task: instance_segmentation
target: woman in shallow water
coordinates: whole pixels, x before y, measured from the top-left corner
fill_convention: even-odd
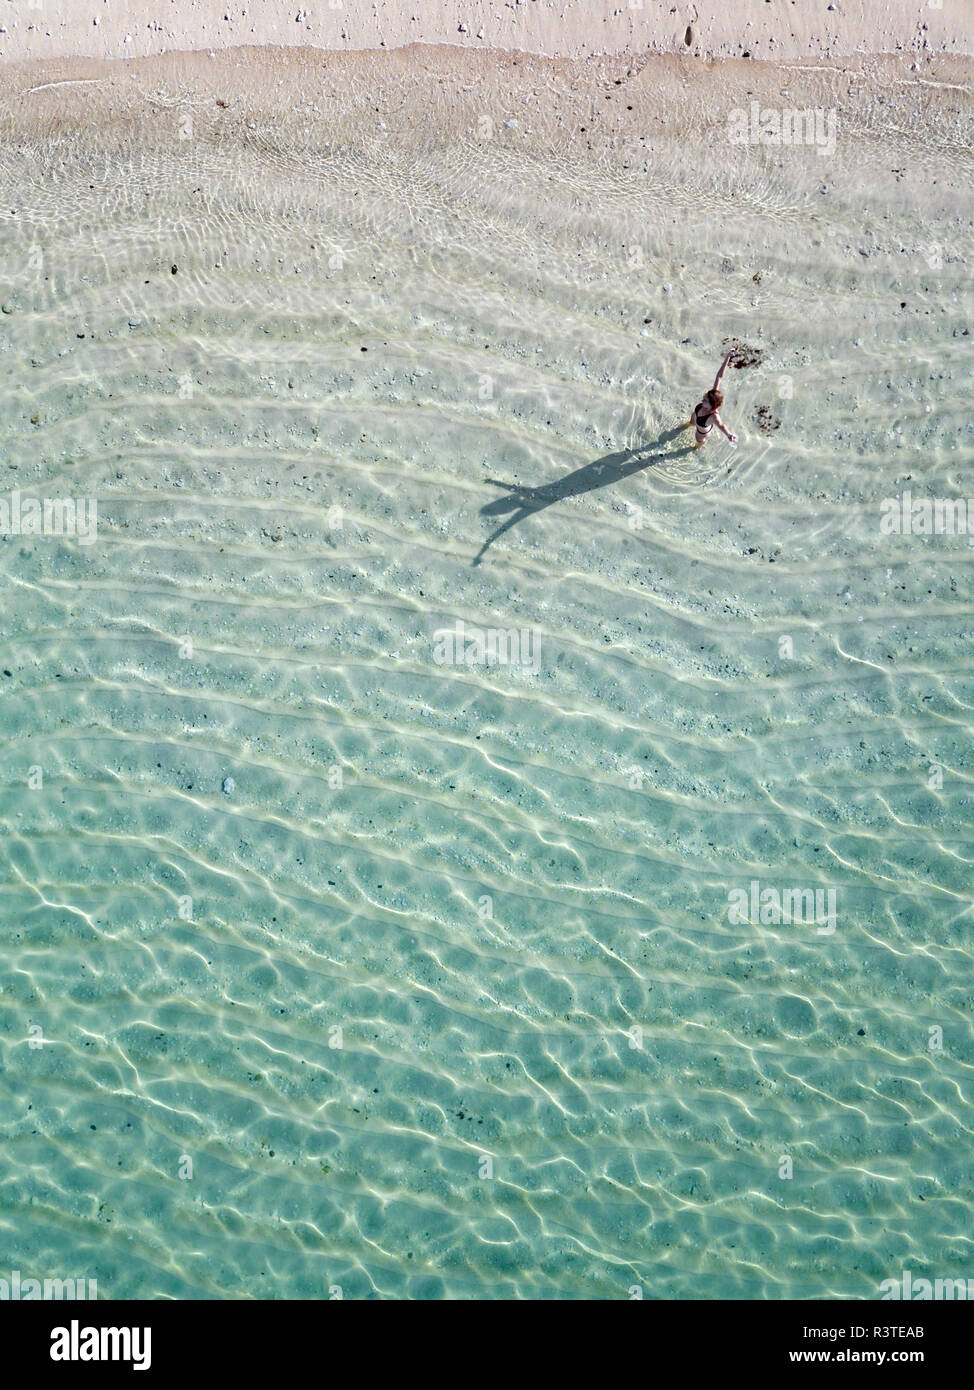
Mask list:
[[[719,389],[719,385],[729,363],[734,355],[733,349],[725,358],[716,376],[713,388],[709,390],[697,406],[686,426],[695,425],[695,447],[700,447],[705,443],[715,423],[731,443],[736,444],[738,437],[727,429],[719,415],[719,409],[723,402],[723,394]]]

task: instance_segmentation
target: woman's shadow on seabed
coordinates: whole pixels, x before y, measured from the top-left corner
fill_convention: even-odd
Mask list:
[[[694,452],[693,445],[677,451],[647,454],[644,448],[624,450],[604,456],[547,485],[535,488],[502,482],[491,477],[485,481],[508,490],[506,495],[480,508],[481,515],[493,517],[513,512],[485,541],[471,564],[478,565],[488,548],[504,533],[531,515],[556,502],[613,484],[662,461],[671,462]],[[682,435],[686,426],[680,426],[661,435],[649,448],[657,449]]]

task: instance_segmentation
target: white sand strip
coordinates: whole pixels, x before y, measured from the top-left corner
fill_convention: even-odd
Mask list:
[[[404,0],[258,0],[98,0],[0,0],[0,60],[18,61],[72,57],[135,58],[175,51],[209,51],[244,45],[298,46],[340,51],[401,47],[413,43],[452,44],[477,50],[495,48],[551,56],[582,57],[594,54],[684,53],[706,58],[736,57],[778,61],[845,58],[859,54],[892,53],[967,55],[974,53],[974,9],[969,0],[737,0],[678,4],[668,0]]]

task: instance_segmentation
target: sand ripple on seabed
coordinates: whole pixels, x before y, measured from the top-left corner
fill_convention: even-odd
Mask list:
[[[971,552],[962,540],[881,537],[878,501],[920,481],[933,496],[974,493],[964,404],[970,244],[866,187],[866,205],[813,203],[812,174],[760,163],[714,173],[713,203],[659,167],[637,177],[520,160],[503,148],[415,157],[375,141],[366,155],[286,154],[257,138],[234,159],[208,145],[81,170],[6,151],[1,416],[9,488],[99,498],[98,544],[7,542],[2,549],[6,975],[3,1066],[13,1090],[2,1179],[4,1230],[12,1268],[89,1272],[103,1296],[344,1296],[469,1297],[867,1296],[900,1268],[960,1277],[970,1269],[969,797]],[[839,929],[731,924],[726,895],[749,882],[837,890]],[[456,621],[539,633],[539,671],[436,665],[432,633]],[[726,415],[743,440],[694,453],[677,429],[733,336],[763,349],[761,365],[730,374]],[[951,250],[935,271],[917,250],[933,237]],[[735,220],[712,218],[721,198],[738,201]]]

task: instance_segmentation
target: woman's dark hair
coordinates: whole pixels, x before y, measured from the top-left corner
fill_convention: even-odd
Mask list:
[[[708,393],[708,399],[715,410],[719,409],[723,403],[723,396],[722,392],[716,389],[711,389]]]

